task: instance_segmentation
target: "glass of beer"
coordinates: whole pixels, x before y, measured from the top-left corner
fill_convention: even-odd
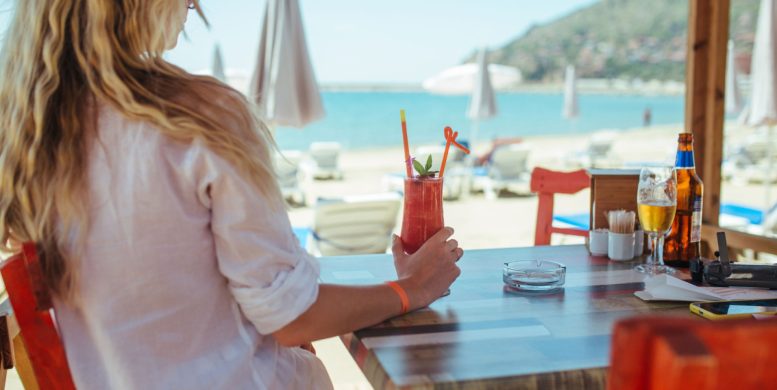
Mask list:
[[[634,268],[638,271],[652,275],[665,273],[673,274],[676,270],[665,265],[663,259],[664,236],[669,232],[675,215],[677,203],[677,184],[676,173],[673,166],[661,166],[659,167],[646,167],[641,170],[637,194],[638,212],[640,223],[644,230],[648,234],[652,244],[652,254],[645,264],[640,264]]]

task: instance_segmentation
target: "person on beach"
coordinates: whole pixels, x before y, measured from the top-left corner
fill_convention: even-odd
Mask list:
[[[5,252],[14,251],[20,242],[35,242],[39,248],[46,285],[54,296],[56,317],[73,379],[78,389],[263,389],[332,388],[323,364],[308,350],[310,341],[343,334],[425,306],[444,294],[461,272],[455,263],[463,254],[449,227],[441,230],[412,255],[406,255],[396,235],[392,245],[398,280],[361,287],[318,284],[318,263],[303,250],[293,235],[270,162],[274,144],[265,125],[253,117],[244,96],[213,78],[191,75],[163,60],[162,52],[174,47],[191,8],[204,17],[196,0],[19,0],[0,56],[0,229]]]

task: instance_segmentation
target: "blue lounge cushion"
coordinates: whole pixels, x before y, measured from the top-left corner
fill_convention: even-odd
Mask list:
[[[760,225],[763,221],[764,217],[764,213],[762,210],[739,204],[733,203],[721,203],[720,214],[727,214],[747,219],[750,223],[756,225]]]
[[[308,241],[308,237],[311,231],[311,229],[307,227],[292,227],[293,231],[293,232],[299,241],[300,244],[303,249],[307,249],[306,246]]]
[[[589,230],[589,213],[579,213],[577,214],[554,215],[553,220],[559,222],[567,224],[577,228],[585,230]]]

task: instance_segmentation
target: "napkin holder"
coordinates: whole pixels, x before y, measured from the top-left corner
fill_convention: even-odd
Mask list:
[[[719,250],[716,253],[717,259],[706,263],[699,259],[691,262],[690,267],[693,278],[697,281],[702,278],[709,284],[713,286],[728,287],[756,287],[777,289],[777,265],[763,265],[741,264],[732,263],[729,258],[728,249],[725,234],[724,232],[717,232],[717,238]]]
[[[590,169],[589,174],[591,177],[590,200],[590,218],[589,225],[591,229],[608,227],[608,223],[606,215],[606,211],[617,210],[637,211],[637,192],[639,181],[640,169]]]

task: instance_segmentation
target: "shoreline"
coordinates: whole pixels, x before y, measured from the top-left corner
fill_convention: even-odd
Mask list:
[[[629,86],[617,87],[598,85],[586,85],[584,80],[579,80],[578,94],[628,96],[679,96],[685,93],[684,86],[675,85],[667,86],[654,86],[650,87],[640,86]],[[334,93],[423,93],[434,94],[425,89],[419,84],[379,84],[375,85],[369,84],[321,84],[320,88],[321,92]],[[496,94],[519,94],[523,93],[536,94],[558,94],[563,93],[563,83],[527,83],[510,88],[497,90]],[[466,94],[435,94],[445,96],[469,96]]]
[[[586,140],[593,135],[606,132],[614,133],[616,139],[625,136],[636,136],[642,138],[649,136],[658,136],[672,132],[676,135],[684,131],[685,123],[656,124],[648,127],[608,128],[603,128],[587,131],[580,130],[574,133],[557,132],[541,134],[530,134],[514,136],[496,137],[500,138],[516,138],[526,142],[537,141],[542,142],[570,140]],[[345,154],[352,153],[380,153],[389,150],[399,150],[403,155],[401,143],[394,145],[373,145],[362,147],[347,147],[342,145],[341,152]],[[724,122],[726,129],[734,129],[738,134],[726,134],[737,140],[741,140],[742,136],[756,131],[733,120]],[[478,139],[478,149],[489,148],[493,139]],[[437,145],[432,142],[423,142],[411,146],[411,151],[418,147]]]

